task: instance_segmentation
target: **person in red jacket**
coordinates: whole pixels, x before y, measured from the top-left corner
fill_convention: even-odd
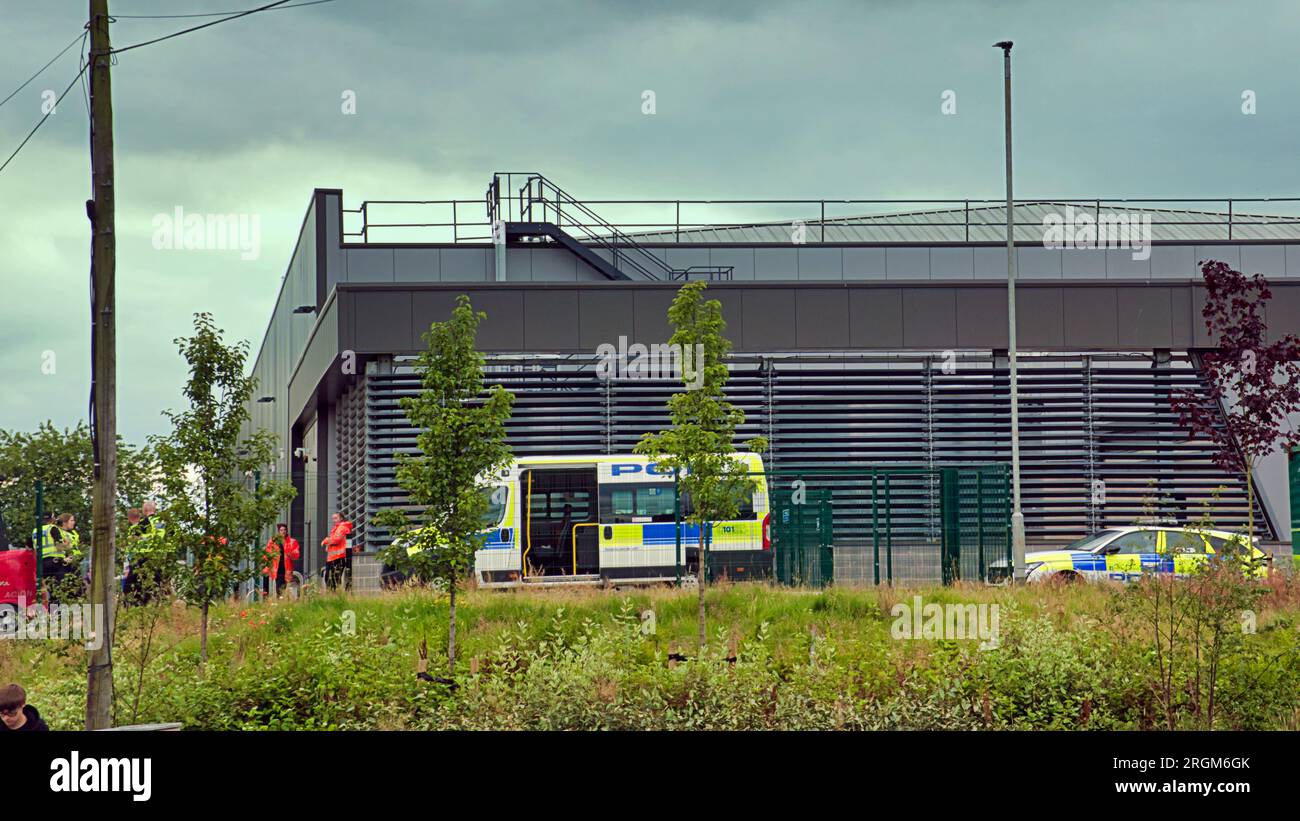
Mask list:
[[[263,592],[269,595],[271,582],[274,582],[276,596],[280,595],[286,583],[292,576],[295,561],[300,558],[300,543],[289,535],[287,523],[279,523],[275,534],[271,537],[266,546],[265,550],[267,565],[264,569]]]
[[[350,570],[351,560],[348,544],[348,537],[353,529],[352,523],[344,519],[340,513],[336,512],[332,514],[333,527],[329,535],[321,541],[326,550],[326,584],[330,590],[336,589],[346,570]],[[345,587],[350,587],[350,574],[345,583]]]

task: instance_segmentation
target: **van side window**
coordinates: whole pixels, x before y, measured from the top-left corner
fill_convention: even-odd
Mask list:
[[[534,522],[545,519],[560,521],[564,519],[566,505],[570,510],[571,521],[587,521],[590,501],[589,492],[581,490],[577,491],[556,489],[549,492],[533,492],[531,496],[531,515]]]
[[[643,483],[639,484],[620,484],[616,486],[606,486],[601,489],[601,521],[611,523],[674,522],[674,496],[672,486],[661,483]]]

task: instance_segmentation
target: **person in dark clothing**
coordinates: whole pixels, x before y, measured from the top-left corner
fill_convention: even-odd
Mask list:
[[[14,731],[25,732],[48,731],[48,727],[35,707],[26,704],[26,691],[18,684],[10,684],[0,690],[0,732]]]

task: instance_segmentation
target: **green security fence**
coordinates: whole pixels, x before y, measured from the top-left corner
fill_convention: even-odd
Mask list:
[[[798,586],[825,586],[834,580],[834,520],[830,489],[813,490],[801,497],[797,490],[778,489],[770,493],[771,531],[775,579],[782,584]]]
[[[774,576],[780,584],[821,587],[830,584],[951,584],[957,581],[1001,582],[1007,578],[1011,565],[1009,472],[1005,464],[936,467],[840,468],[781,469],[766,473],[770,505]]]

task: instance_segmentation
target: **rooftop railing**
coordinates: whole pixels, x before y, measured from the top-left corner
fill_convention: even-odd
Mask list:
[[[745,245],[860,242],[937,244],[1004,241],[1005,232],[1004,199],[579,199],[546,209],[546,218],[585,244],[612,233],[649,245],[741,243]],[[1046,213],[1090,219],[1095,224],[1105,218],[1135,214],[1150,217],[1152,239],[1183,241],[1300,240],[1300,198],[1130,198],[1108,199],[1044,198],[1016,201],[1014,228],[1017,241],[1042,241]],[[367,243],[421,244],[434,243],[487,243],[492,241],[492,213],[496,208],[507,223],[537,218],[537,195],[520,192],[505,173],[506,182],[498,186],[498,202],[492,202],[492,188],[485,199],[399,200],[366,200],[355,208],[344,208],[344,241]]]

